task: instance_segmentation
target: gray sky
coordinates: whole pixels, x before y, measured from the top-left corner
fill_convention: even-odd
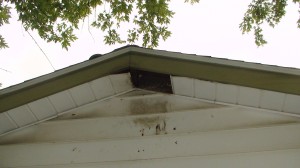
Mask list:
[[[216,57],[275,65],[300,68],[300,64],[298,57],[300,57],[300,51],[298,46],[300,43],[300,31],[297,27],[296,22],[299,17],[298,6],[291,2],[287,8],[287,13],[280,24],[274,29],[266,26],[264,30],[264,34],[268,44],[263,47],[257,47],[254,42],[253,34],[243,35],[239,29],[239,25],[250,1],[251,0],[229,0],[225,1],[213,0],[201,0],[199,4],[194,5],[184,4],[184,0],[177,0],[171,2],[171,7],[176,13],[169,26],[173,36],[166,41],[161,41],[158,49],[192,54],[205,55]],[[11,48],[0,50],[0,83],[3,83],[2,88],[34,78],[41,75],[53,72],[53,69],[35,43],[22,27],[21,23],[14,20],[17,15],[13,13],[14,19],[11,19],[11,24],[0,28],[0,32],[6,39]],[[124,45],[118,45],[108,46],[103,43],[103,33],[95,28],[90,28],[91,34],[88,32],[87,19],[82,28],[76,32],[79,38],[68,51],[62,50],[60,44],[47,43],[40,39],[35,32],[31,33],[51,61],[56,70],[87,60],[92,55],[96,53],[104,54]],[[90,22],[95,18],[91,17]],[[3,71],[4,69],[10,72]]]

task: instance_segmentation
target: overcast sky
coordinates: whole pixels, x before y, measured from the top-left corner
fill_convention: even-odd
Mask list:
[[[264,34],[268,44],[263,47],[257,47],[254,42],[254,38],[252,34],[242,35],[239,26],[250,0],[228,0],[224,1],[216,0],[203,0],[198,4],[194,5],[184,4],[184,0],[174,0],[171,4],[171,9],[176,13],[170,25],[172,36],[166,41],[161,41],[158,49],[193,54],[247,61],[266,64],[300,68],[300,62],[298,61],[300,57],[300,31],[297,27],[296,23],[299,16],[298,9],[300,7],[291,2],[287,8],[287,13],[280,24],[275,29],[266,27]],[[43,54],[32,39],[22,27],[21,23],[16,21],[17,13],[13,13],[13,19],[10,20],[11,24],[1,27],[0,32],[6,39],[11,48],[0,50],[0,81],[3,85],[2,88],[15,84],[49,73],[53,72],[53,69]],[[79,38],[68,51],[62,50],[60,44],[47,43],[40,39],[35,32],[31,33],[41,47],[49,58],[56,70],[87,60],[92,55],[96,53],[104,54],[124,45],[118,45],[108,46],[103,43],[103,33],[100,31],[91,27],[91,35],[87,30],[87,20],[80,30],[76,32]],[[91,22],[94,19],[90,18]]]

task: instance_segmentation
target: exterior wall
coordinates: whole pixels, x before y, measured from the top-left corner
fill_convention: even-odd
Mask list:
[[[181,167],[207,167],[218,168],[247,167],[281,168],[283,167],[296,168],[300,167],[300,136],[299,132],[300,128],[299,118],[264,110],[231,105],[220,104],[188,97],[144,91],[137,89],[137,90],[78,107],[56,118],[4,136],[0,137],[0,168],[17,167],[47,168],[54,167],[75,168],[121,167],[125,168],[146,167]]]

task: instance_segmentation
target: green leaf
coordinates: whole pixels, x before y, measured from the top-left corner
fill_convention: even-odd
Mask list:
[[[8,48],[8,46],[6,42],[5,43],[5,39],[1,36],[3,35],[0,35],[0,49]]]

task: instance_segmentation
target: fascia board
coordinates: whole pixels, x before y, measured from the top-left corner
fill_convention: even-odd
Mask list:
[[[233,67],[251,69],[259,71],[265,71],[277,73],[282,73],[290,75],[299,75],[300,77],[300,69],[293,68],[287,67],[283,67],[272,65],[266,65],[258,63],[253,63],[235,60],[230,60],[222,58],[216,58],[208,56],[191,54],[187,54],[183,53],[166,51],[160,50],[145,49],[145,48],[132,47],[130,51],[134,53],[139,53],[143,55],[153,56],[157,56],[167,58],[182,60],[194,62],[198,62],[205,63],[214,64]]]
[[[259,69],[248,68],[237,66],[233,66],[226,64],[218,64],[214,63],[197,61],[186,59],[172,59],[164,57],[153,57],[145,55],[139,54],[131,54],[130,63],[130,68],[153,72],[193,78],[202,80],[213,81],[221,83],[231,84],[249,87],[286,93],[300,95],[300,76],[292,74],[280,73],[272,71],[266,71]]]
[[[1,97],[6,94],[30,87],[30,86],[35,85],[41,83],[50,79],[57,78],[71,73],[87,67],[92,66],[99,63],[103,61],[112,59],[120,55],[126,54],[126,53],[130,51],[130,49],[129,48],[125,48],[125,49],[114,52],[109,53],[102,56],[98,58],[91,60],[85,61],[81,63],[76,64],[48,74],[29,80],[22,83],[0,90],[0,97]]]

